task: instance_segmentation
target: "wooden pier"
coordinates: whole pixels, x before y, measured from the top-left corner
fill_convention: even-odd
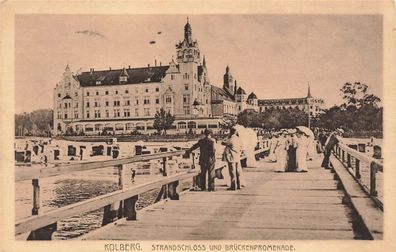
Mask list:
[[[246,187],[236,191],[227,191],[225,180],[216,180],[216,192],[203,192],[189,191],[184,193],[178,201],[170,200],[165,201],[141,211],[138,215],[137,221],[121,221],[107,226],[81,237],[81,239],[94,240],[205,240],[219,239],[223,240],[290,239],[351,239],[355,238],[351,218],[352,210],[341,202],[345,193],[337,188],[337,183],[334,179],[334,174],[329,171],[319,167],[318,159],[309,163],[311,170],[307,173],[274,173],[276,163],[271,163],[266,160],[259,161],[257,167],[244,169],[244,175],[246,182]]]
[[[76,239],[91,240],[234,240],[281,240],[294,239],[303,240],[366,239],[383,239],[383,205],[381,188],[383,168],[382,163],[340,143],[335,148],[330,160],[333,168],[328,170],[320,167],[321,155],[308,163],[309,173],[275,173],[276,164],[262,158],[268,150],[268,145],[256,151],[257,164],[253,167],[244,168],[245,187],[240,190],[232,191],[227,190],[228,173],[220,161],[216,165],[216,192],[209,192],[182,190],[180,183],[190,181],[193,187],[196,183],[200,168],[195,166],[197,156],[193,156],[191,169],[171,175],[167,174],[167,160],[180,156],[185,152],[161,153],[122,159],[34,170],[16,173],[16,180],[32,179],[34,196],[32,216],[18,221],[15,226],[15,236],[30,240],[50,240],[57,227],[57,222],[66,218],[97,209],[104,209],[103,226]],[[90,170],[111,166],[118,167],[120,190],[44,213],[40,211],[40,197],[39,179],[43,177],[56,176],[63,173]],[[123,165],[161,159],[163,176],[147,183],[134,186],[127,186]],[[157,188],[162,188],[157,203],[138,211],[136,209],[136,202],[141,194]]]

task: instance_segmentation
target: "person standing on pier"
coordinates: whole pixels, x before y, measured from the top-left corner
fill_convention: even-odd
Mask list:
[[[215,149],[214,145],[215,141],[210,137],[212,133],[210,129],[205,129],[204,132],[205,137],[201,139],[189,149],[185,152],[188,155],[193,151],[198,148],[200,148],[199,164],[201,168],[200,179],[200,187],[202,191],[206,191],[206,173],[208,173],[208,191],[214,191],[215,189],[214,178],[215,180]]]
[[[299,172],[308,172],[307,165],[307,157],[308,143],[308,139],[307,135],[303,132],[299,130],[298,130],[296,134],[296,164],[297,168],[296,171]]]
[[[237,134],[235,128],[231,128],[230,131],[229,138],[222,142],[222,145],[225,145],[225,148],[223,154],[222,160],[228,163],[228,166],[231,180],[231,184],[229,188],[226,190],[234,190],[239,189],[241,188],[240,173],[241,167],[240,163],[241,149],[241,143]]]
[[[296,138],[294,134],[296,133],[295,129],[291,129],[289,130],[288,145],[287,155],[288,153],[287,165],[287,170],[285,171],[291,172],[295,172],[297,168],[296,165],[296,149],[297,147]]]
[[[324,158],[322,162],[321,167],[322,167],[326,169],[330,169],[329,162],[330,164],[329,160],[331,153],[331,152],[336,144],[340,141],[339,140],[337,137],[338,136],[342,137],[342,136],[344,133],[345,132],[341,129],[337,129],[331,133],[327,139],[325,144],[324,151]]]
[[[285,129],[283,132],[282,130],[281,136],[279,139],[278,144],[275,150],[276,154],[277,164],[276,172],[285,172],[286,168],[287,160],[287,154],[288,144],[287,133]]]

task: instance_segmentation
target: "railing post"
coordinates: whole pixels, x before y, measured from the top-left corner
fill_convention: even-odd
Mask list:
[[[167,176],[167,158],[165,157],[162,158],[163,162],[162,161],[163,168],[162,166],[163,170],[163,176]]]
[[[163,162],[162,161],[163,168],[162,166],[163,172],[163,176],[167,176],[167,158],[165,157],[162,158]],[[164,199],[168,198],[168,185],[163,185],[163,197]]]
[[[126,217],[126,220],[137,220],[137,216],[136,203],[138,200],[138,195],[136,195],[132,197],[125,200],[124,201],[124,217]]]
[[[351,166],[351,157],[350,153],[347,153],[347,167],[350,168]]]
[[[370,165],[370,195],[373,196],[377,196],[378,194],[376,188],[376,178],[377,168],[374,162],[373,161]]]
[[[40,190],[39,179],[32,179],[33,191],[33,202],[32,215],[39,215],[40,211],[41,204],[40,197]]]
[[[345,150],[342,150],[342,156],[341,154],[342,162],[345,163]]]
[[[178,179],[177,181],[172,182],[168,184],[168,194],[170,199],[173,200],[179,200],[179,195],[177,190],[179,183]]]
[[[57,222],[54,223],[35,230],[31,231],[27,239],[28,240],[51,240],[52,235],[57,229]],[[32,215],[40,215],[41,202],[40,195],[40,190],[39,179],[32,179],[33,191],[33,202]]]
[[[121,200],[120,202],[116,202],[111,204],[104,207],[104,211],[102,225],[103,226],[114,221],[118,218],[121,218],[123,215],[123,203]],[[115,168],[117,168],[119,178],[118,183],[120,190],[124,190],[125,188],[125,170],[123,169],[123,165],[115,165]]]
[[[355,176],[358,180],[359,179],[361,178],[360,171],[360,160],[355,158]]]

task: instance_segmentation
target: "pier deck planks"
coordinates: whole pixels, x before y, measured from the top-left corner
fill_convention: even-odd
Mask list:
[[[317,160],[308,163],[311,168],[308,173],[274,173],[275,164],[260,160],[256,168],[246,168],[244,174],[247,186],[239,191],[226,191],[225,180],[216,180],[216,192],[187,192],[181,196],[179,201],[168,200],[139,212],[137,221],[119,221],[117,225],[111,224],[84,236],[80,239],[95,240],[203,240],[208,239],[212,240],[221,239],[229,240],[282,239],[353,239],[354,235],[350,218],[351,210],[341,203],[343,192],[337,189],[332,173],[319,167]]]

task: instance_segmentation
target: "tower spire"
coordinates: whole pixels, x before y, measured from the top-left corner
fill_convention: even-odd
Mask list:
[[[308,80],[308,87],[307,98],[312,98],[311,92],[310,89],[310,84]]]

